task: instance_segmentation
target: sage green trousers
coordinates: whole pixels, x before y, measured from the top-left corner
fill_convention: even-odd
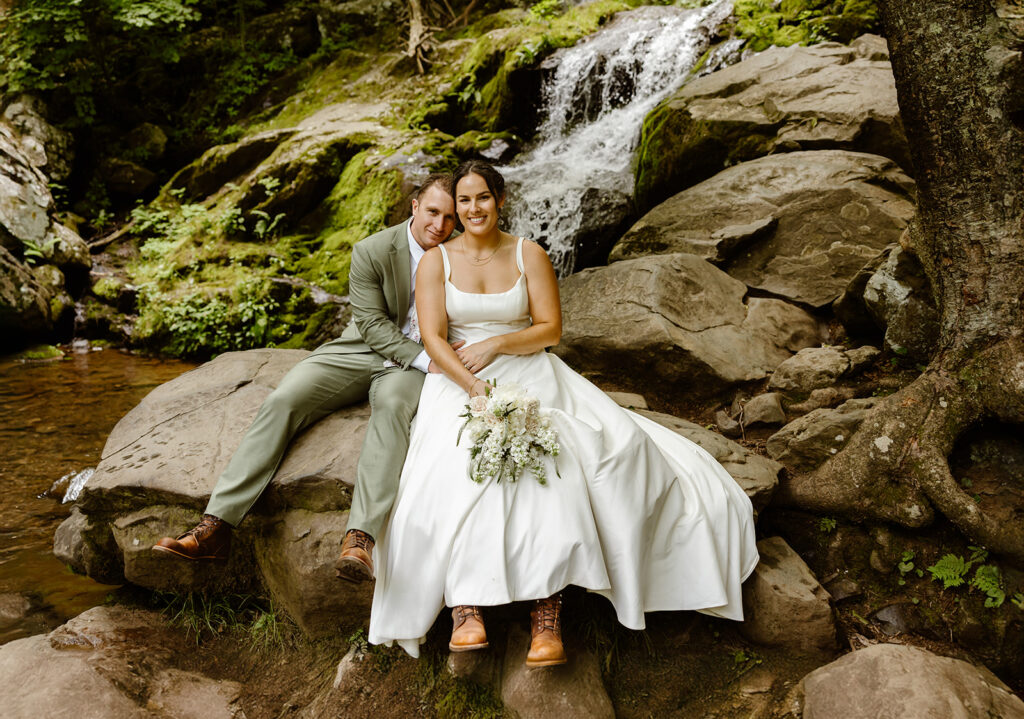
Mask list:
[[[375,352],[353,353],[323,353],[311,354],[290,370],[264,402],[238,448],[214,487],[206,512],[237,526],[272,479],[294,435],[337,409],[369,399],[371,415],[358,462],[356,481],[347,529],[360,529],[376,539],[390,510],[397,492],[401,471],[408,448],[411,422],[417,408],[424,374],[415,368],[385,367],[383,357]]]

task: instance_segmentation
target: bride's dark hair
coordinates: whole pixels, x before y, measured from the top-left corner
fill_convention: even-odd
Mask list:
[[[505,196],[505,179],[491,164],[481,160],[470,160],[461,164],[455,171],[452,178],[451,193],[454,199],[458,182],[463,178],[471,174],[477,174],[483,178],[488,188],[498,201]]]

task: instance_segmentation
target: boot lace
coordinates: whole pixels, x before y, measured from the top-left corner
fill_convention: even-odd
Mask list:
[[[540,630],[558,631],[560,622],[560,614],[562,606],[562,595],[559,594],[544,600],[538,600],[535,609],[535,622]]]
[[[352,546],[365,551],[368,553],[372,551],[373,540],[371,538],[368,534],[359,530],[352,530],[346,534],[346,543]]]
[[[481,612],[477,606],[465,605],[460,605],[455,607],[455,617],[456,627],[460,626],[471,617],[482,619]]]
[[[186,532],[177,539],[181,539],[187,536],[194,536],[198,541],[206,538],[215,531],[224,525],[224,520],[212,515],[207,514],[203,516],[199,524]]]

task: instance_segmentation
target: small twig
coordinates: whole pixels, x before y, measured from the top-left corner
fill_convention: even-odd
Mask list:
[[[115,231],[105,236],[87,243],[91,253],[92,252],[99,250],[120,239],[134,226],[135,220],[133,219]]]

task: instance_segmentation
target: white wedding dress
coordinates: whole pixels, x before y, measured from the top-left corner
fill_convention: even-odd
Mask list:
[[[426,377],[396,500],[388,523],[373,552],[377,574],[368,639],[375,644],[397,642],[413,656],[444,605],[492,606],[547,597],[569,585],[577,585],[609,598],[623,626],[642,630],[645,611],[695,610],[730,619],[742,620],[741,584],[757,564],[752,503],[732,478],[706,451],[663,426],[622,408],[555,355],[542,351],[526,356],[500,355],[478,375],[483,379],[522,385],[550,413],[561,449],[544,487],[527,471],[516,481],[474,483],[468,476],[468,438],[455,446],[468,394],[444,375],[430,374]],[[465,340],[468,344],[530,326],[521,239],[516,251],[521,278],[505,293],[464,293],[450,282],[450,263],[442,245],[450,341]]]

